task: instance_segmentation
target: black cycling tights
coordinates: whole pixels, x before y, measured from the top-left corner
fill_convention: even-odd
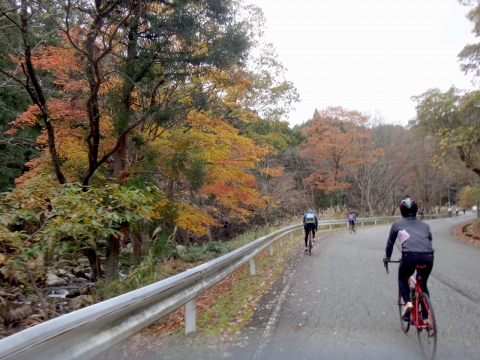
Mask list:
[[[312,238],[316,237],[315,236],[315,227],[313,226],[314,227],[310,227],[306,226],[308,227],[304,227],[305,233],[305,247],[306,247],[309,245],[307,244],[308,240],[308,233],[310,229],[312,232]]]
[[[422,291],[429,295],[427,284],[428,278],[433,268],[434,256],[433,254],[423,253],[403,253],[400,263],[398,273],[398,281],[401,294],[405,302],[410,302],[410,296],[409,292],[408,279],[415,271],[417,265],[424,266],[424,268],[417,269],[417,274],[421,276],[420,284]]]

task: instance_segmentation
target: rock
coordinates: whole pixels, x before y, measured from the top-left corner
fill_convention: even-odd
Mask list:
[[[68,273],[67,276],[69,281],[76,281],[78,278],[72,273]]]
[[[61,259],[62,260],[69,260],[73,262],[74,262],[77,257],[77,256],[69,252],[66,252],[62,254]]]
[[[64,276],[68,274],[66,270],[62,269],[57,269],[57,276]]]
[[[75,271],[75,269],[74,268],[74,273],[77,278],[82,278],[90,281],[91,280],[91,276],[84,271],[76,268],[79,271]]]
[[[75,289],[71,291],[67,294],[64,296],[68,299],[73,298],[79,297],[78,296],[82,295],[80,289]]]
[[[67,281],[51,273],[47,273],[46,276],[46,280],[45,282],[47,286],[51,286],[66,285],[67,283]]]
[[[3,316],[6,324],[12,323],[26,318],[33,313],[32,306],[28,304],[12,302],[8,301],[4,304],[0,305],[0,312]]]
[[[75,265],[70,261],[68,260],[58,260],[54,265],[55,268],[58,269],[62,269],[67,270],[64,268],[73,266]]]
[[[80,258],[78,261],[78,263],[84,266],[89,266],[89,260],[86,258]]]
[[[67,301],[68,307],[73,311],[86,307],[94,303],[94,300],[93,296],[89,295],[80,295],[80,296],[73,298],[68,298]]]
[[[88,285],[85,285],[77,289],[75,289],[69,292],[65,297],[68,298],[74,298],[83,295],[90,295],[95,294],[94,290]]]
[[[176,245],[176,250],[179,255],[183,255],[185,253],[186,249],[186,247],[182,245]]]

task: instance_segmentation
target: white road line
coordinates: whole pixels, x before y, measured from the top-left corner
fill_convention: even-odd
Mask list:
[[[269,321],[259,342],[259,345],[253,357],[254,360],[260,359],[260,356],[262,352],[267,345],[272,330],[275,325],[287,293],[290,287],[290,283],[292,278],[293,273],[289,279],[284,289],[280,295],[278,299],[277,303],[269,319]]]

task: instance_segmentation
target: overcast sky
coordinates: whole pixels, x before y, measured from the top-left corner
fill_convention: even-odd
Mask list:
[[[460,5],[457,0],[404,0],[400,1],[380,0],[249,0],[262,9],[266,19],[266,40],[274,44],[280,60],[288,70],[287,79],[293,82],[300,94],[301,101],[290,115],[290,125],[299,124],[311,118],[315,109],[323,109],[329,106],[341,106],[347,109],[356,110],[373,114],[377,111],[381,113],[386,122],[404,125],[415,115],[415,104],[410,98],[414,95],[419,95],[431,88],[439,88],[444,91],[453,85],[463,89],[471,89],[471,75],[464,75],[460,70],[457,55],[467,43],[477,42],[472,33],[473,24],[465,16],[469,8]]]

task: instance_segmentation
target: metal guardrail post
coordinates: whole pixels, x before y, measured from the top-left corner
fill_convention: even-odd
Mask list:
[[[283,237],[281,237],[279,242],[280,246],[283,246]]]
[[[250,258],[250,275],[256,275],[255,261],[253,257],[251,260]]]
[[[269,248],[270,256],[273,256],[274,252],[273,251],[273,244],[270,244]]]
[[[192,333],[196,331],[196,297],[185,304],[185,333],[186,335],[190,333]]]

